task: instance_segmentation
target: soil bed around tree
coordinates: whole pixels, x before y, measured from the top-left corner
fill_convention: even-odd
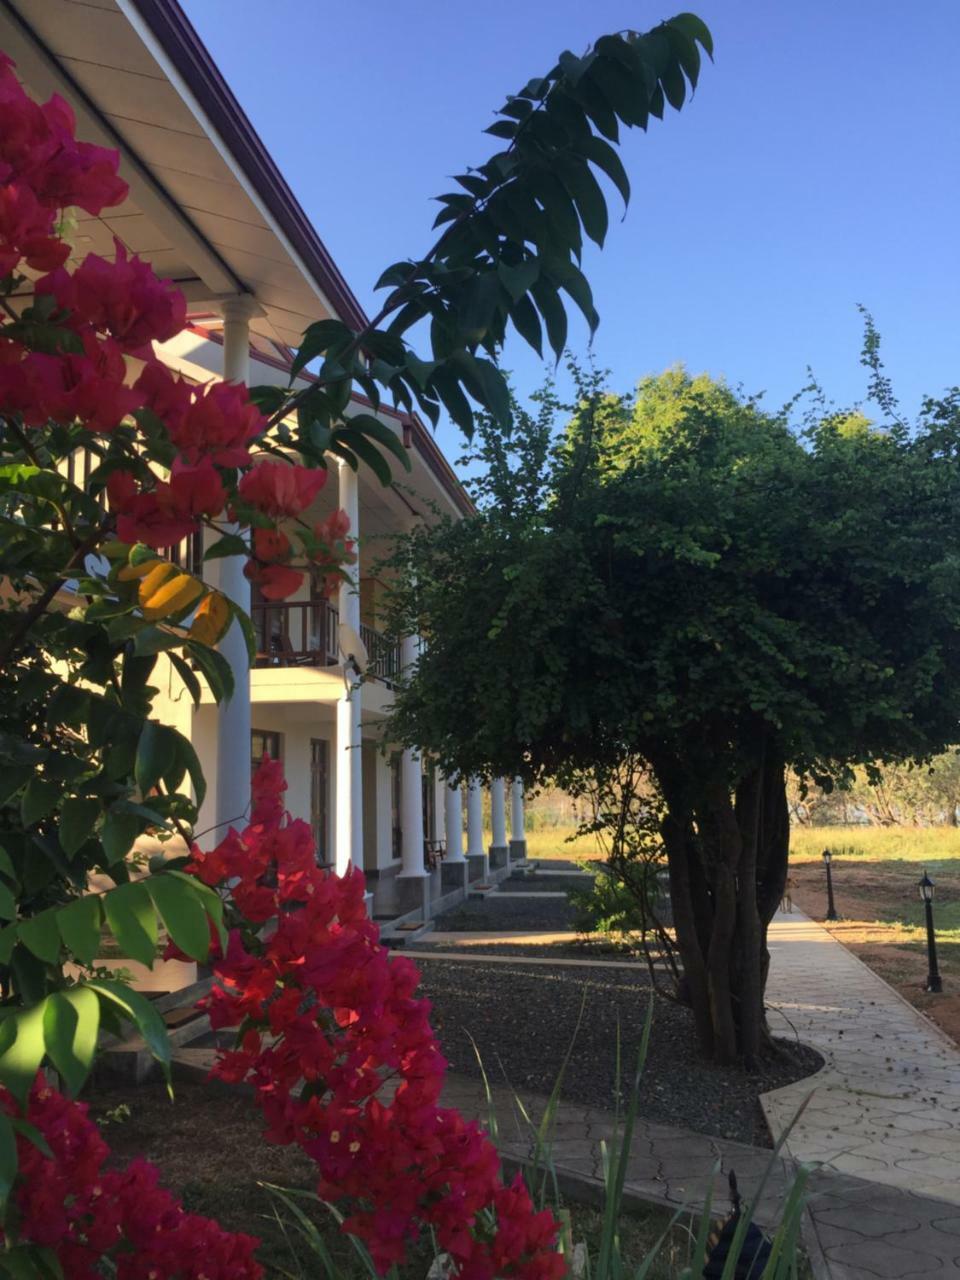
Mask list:
[[[481,1069],[469,1037],[473,1037],[489,1079],[523,1090],[550,1093],[581,1017],[563,1083],[563,1097],[605,1109],[614,1106],[618,1087],[616,1067],[618,1026],[624,1089],[629,1089],[651,993],[645,972],[638,968],[548,967],[417,958],[423,975],[423,991],[432,1001],[434,1023],[453,1071],[478,1076]],[[645,1118],[755,1145],[771,1145],[757,1096],[811,1074],[823,1064],[819,1054],[805,1046],[780,1042],[786,1056],[770,1060],[758,1074],[708,1064],[698,1055],[690,1010],[657,996],[649,1052],[643,1078],[640,1112]]]

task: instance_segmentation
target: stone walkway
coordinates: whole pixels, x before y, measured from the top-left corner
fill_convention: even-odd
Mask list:
[[[826,1067],[816,1075],[760,1099],[772,1131],[780,1134],[806,1098],[810,1099],[788,1141],[783,1160],[774,1160],[756,1215],[765,1227],[775,1225],[797,1161],[812,1165],[804,1239],[817,1275],[836,1280],[870,1280],[874,1277],[960,1277],[960,1049],[818,925],[799,913],[778,916],[770,929],[771,972],[768,990],[773,1030],[782,1037],[794,1034],[823,1053]],[[771,1152],[663,1125],[640,1123],[633,1142],[627,1192],[640,1200],[699,1205],[712,1179],[717,1213],[727,1209],[726,1171],[734,1168],[744,1196],[752,1198],[771,1160]],[[615,1121],[609,1113],[573,1104],[562,1105],[553,1151],[556,1164],[570,1175],[598,1186],[599,1140],[611,1137]],[[530,1144],[510,1093],[495,1089],[501,1147],[507,1155],[522,1159]],[[475,1081],[450,1076],[446,1096],[452,1104],[485,1118],[486,1104]],[[524,1096],[524,1106],[538,1115],[545,1100]],[[467,962],[481,957],[452,953]]]
[[[767,991],[772,1029],[781,1036],[794,1034],[823,1053],[828,1063],[817,1076],[766,1095],[761,1101],[772,1133],[779,1134],[815,1084],[815,1093],[787,1142],[791,1154],[800,1161],[820,1163],[834,1171],[960,1204],[960,1049],[819,925],[799,913],[777,916],[771,930],[771,973]]]

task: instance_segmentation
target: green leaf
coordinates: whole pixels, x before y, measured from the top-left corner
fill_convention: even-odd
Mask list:
[[[184,634],[170,629],[153,625],[147,625],[138,630],[134,638],[133,652],[136,657],[148,657],[183,646],[184,641]]]
[[[625,208],[629,203],[631,191],[628,177],[619,156],[612,146],[601,138],[593,136],[581,147],[582,153],[608,176],[617,188],[624,202]]]
[[[190,777],[196,801],[198,807],[202,804],[206,794],[206,783],[199,758],[191,742],[182,735],[178,735],[179,740],[178,747],[181,759]]]
[[[43,1018],[44,1040],[47,1055],[64,1080],[69,1094],[74,1097],[78,1094],[89,1073],[96,1050],[100,1019],[100,1002],[96,994],[86,986],[77,986],[64,991],[53,993],[46,998]]]
[[[187,689],[196,707],[200,706],[202,698],[202,691],[200,683],[193,670],[180,654],[175,652],[169,652],[168,657]]]
[[[36,770],[34,764],[26,764],[17,766],[5,766],[0,777],[0,804],[4,804],[8,801],[28,782],[34,777]]]
[[[484,130],[484,132],[498,138],[509,140],[515,136],[517,131],[517,124],[509,120],[498,120]]]
[[[61,849],[71,859],[92,835],[101,809],[98,799],[91,797],[69,797],[62,804],[59,813],[60,818],[59,837]]]
[[[518,332],[524,339],[538,354],[542,359],[542,327],[536,310],[529,298],[523,297],[515,304],[510,313],[511,319]]]
[[[711,32],[704,22],[696,14],[685,12],[670,19],[667,25],[678,29],[689,38],[698,42],[712,60],[714,48]]]
[[[169,934],[175,944],[194,960],[201,962],[208,958],[210,941],[210,928],[207,913],[190,881],[172,875],[160,873],[147,879],[145,883],[155,906],[162,918]]]
[[[101,899],[93,895],[87,895],[56,911],[56,922],[64,944],[71,954],[84,964],[89,965],[94,961],[100,949],[102,917]]]
[[[374,416],[369,414],[357,414],[346,420],[348,426],[362,431],[364,435],[370,436],[376,441],[391,452],[402,464],[408,472],[411,468],[409,453],[396,433]]]
[[[334,348],[347,346],[353,339],[355,335],[342,321],[331,319],[314,322],[305,330],[300,347],[291,365],[290,376],[291,381],[312,360]]]
[[[52,812],[63,791],[57,783],[40,776],[34,776],[28,784],[21,800],[21,818],[25,826],[32,826]]]
[[[50,908],[31,917],[20,920],[17,927],[19,939],[35,956],[49,964],[58,963],[60,952],[60,936],[56,921],[56,909]]]
[[[555,287],[542,279],[530,289],[546,327],[548,339],[558,362],[566,345],[567,327],[567,319],[565,310]]]
[[[111,808],[105,815],[101,824],[100,838],[108,865],[118,862],[129,853],[141,829],[140,820],[134,813],[125,812],[119,808]]]
[[[0,1079],[21,1103],[25,1104],[27,1096],[35,1078],[44,1054],[44,1033],[43,1029],[44,1001],[29,1008],[19,1009],[5,1017],[0,1026]]]
[[[526,294],[540,274],[540,264],[536,258],[528,258],[516,266],[509,266],[502,261],[498,264],[497,271],[501,283],[510,295],[511,300],[515,303]]]
[[[18,1158],[15,1135],[11,1119],[4,1113],[0,1113],[0,1214],[4,1209],[18,1171]]]
[[[207,682],[214,698],[218,703],[230,698],[234,691],[234,677],[229,662],[218,651],[189,640],[184,647],[191,659],[200,670]]]
[[[103,904],[107,923],[124,955],[128,956],[150,968],[156,957],[158,937],[157,920],[149,892],[142,881],[121,885],[104,895]]]
[[[16,924],[10,924],[0,930],[0,964],[9,965],[14,947],[16,944],[18,931]]]
[[[134,772],[135,779],[143,796],[147,795],[175,763],[175,740],[171,729],[152,720],[147,720],[144,724],[138,742]]]
[[[587,163],[568,156],[563,158],[557,165],[559,177],[574,201],[585,232],[598,246],[603,247],[608,225],[608,217],[605,199],[602,191]]]
[[[204,562],[224,557],[239,556],[249,556],[249,547],[247,541],[238,534],[228,534],[223,536],[206,548],[203,555]]]
[[[17,907],[13,892],[6,884],[0,882],[0,919],[7,920],[12,920],[16,918],[17,911]]]
[[[349,449],[374,472],[383,487],[389,487],[392,482],[392,477],[389,464],[372,444],[359,432],[355,433],[342,429],[338,434],[338,439],[342,445]]]
[[[96,980],[85,984],[104,999],[113,1003],[135,1024],[153,1056],[161,1063],[169,1081],[171,1049],[164,1022],[149,1000],[120,981],[112,980]]]

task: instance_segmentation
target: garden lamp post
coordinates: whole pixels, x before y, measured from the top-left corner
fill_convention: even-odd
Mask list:
[[[928,963],[928,975],[925,990],[934,993],[942,992],[942,980],[939,972],[933,918],[933,901],[935,890],[934,884],[925,870],[918,884],[919,893],[924,905],[927,935]]]
[[[829,921],[835,921],[839,918],[836,911],[834,899],[831,865],[832,863],[832,852],[828,849],[824,849],[822,855],[826,870],[828,901],[828,906],[825,919]]]

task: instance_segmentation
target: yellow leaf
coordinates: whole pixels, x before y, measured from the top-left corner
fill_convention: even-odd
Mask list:
[[[208,646],[214,645],[221,637],[230,621],[231,613],[229,605],[225,597],[220,592],[211,592],[199,605],[189,631],[190,638]]]
[[[165,563],[158,556],[150,560],[135,565],[127,564],[118,571],[117,576],[118,580],[126,582],[144,578],[157,567]]]
[[[176,566],[161,560],[151,567],[141,582],[139,589],[139,600],[141,605],[146,605],[149,600],[170,577],[180,572]]]
[[[163,582],[159,589],[142,604],[142,615],[146,621],[154,621],[179,612],[187,607],[204,592],[204,584],[187,573],[178,573],[173,578]]]

